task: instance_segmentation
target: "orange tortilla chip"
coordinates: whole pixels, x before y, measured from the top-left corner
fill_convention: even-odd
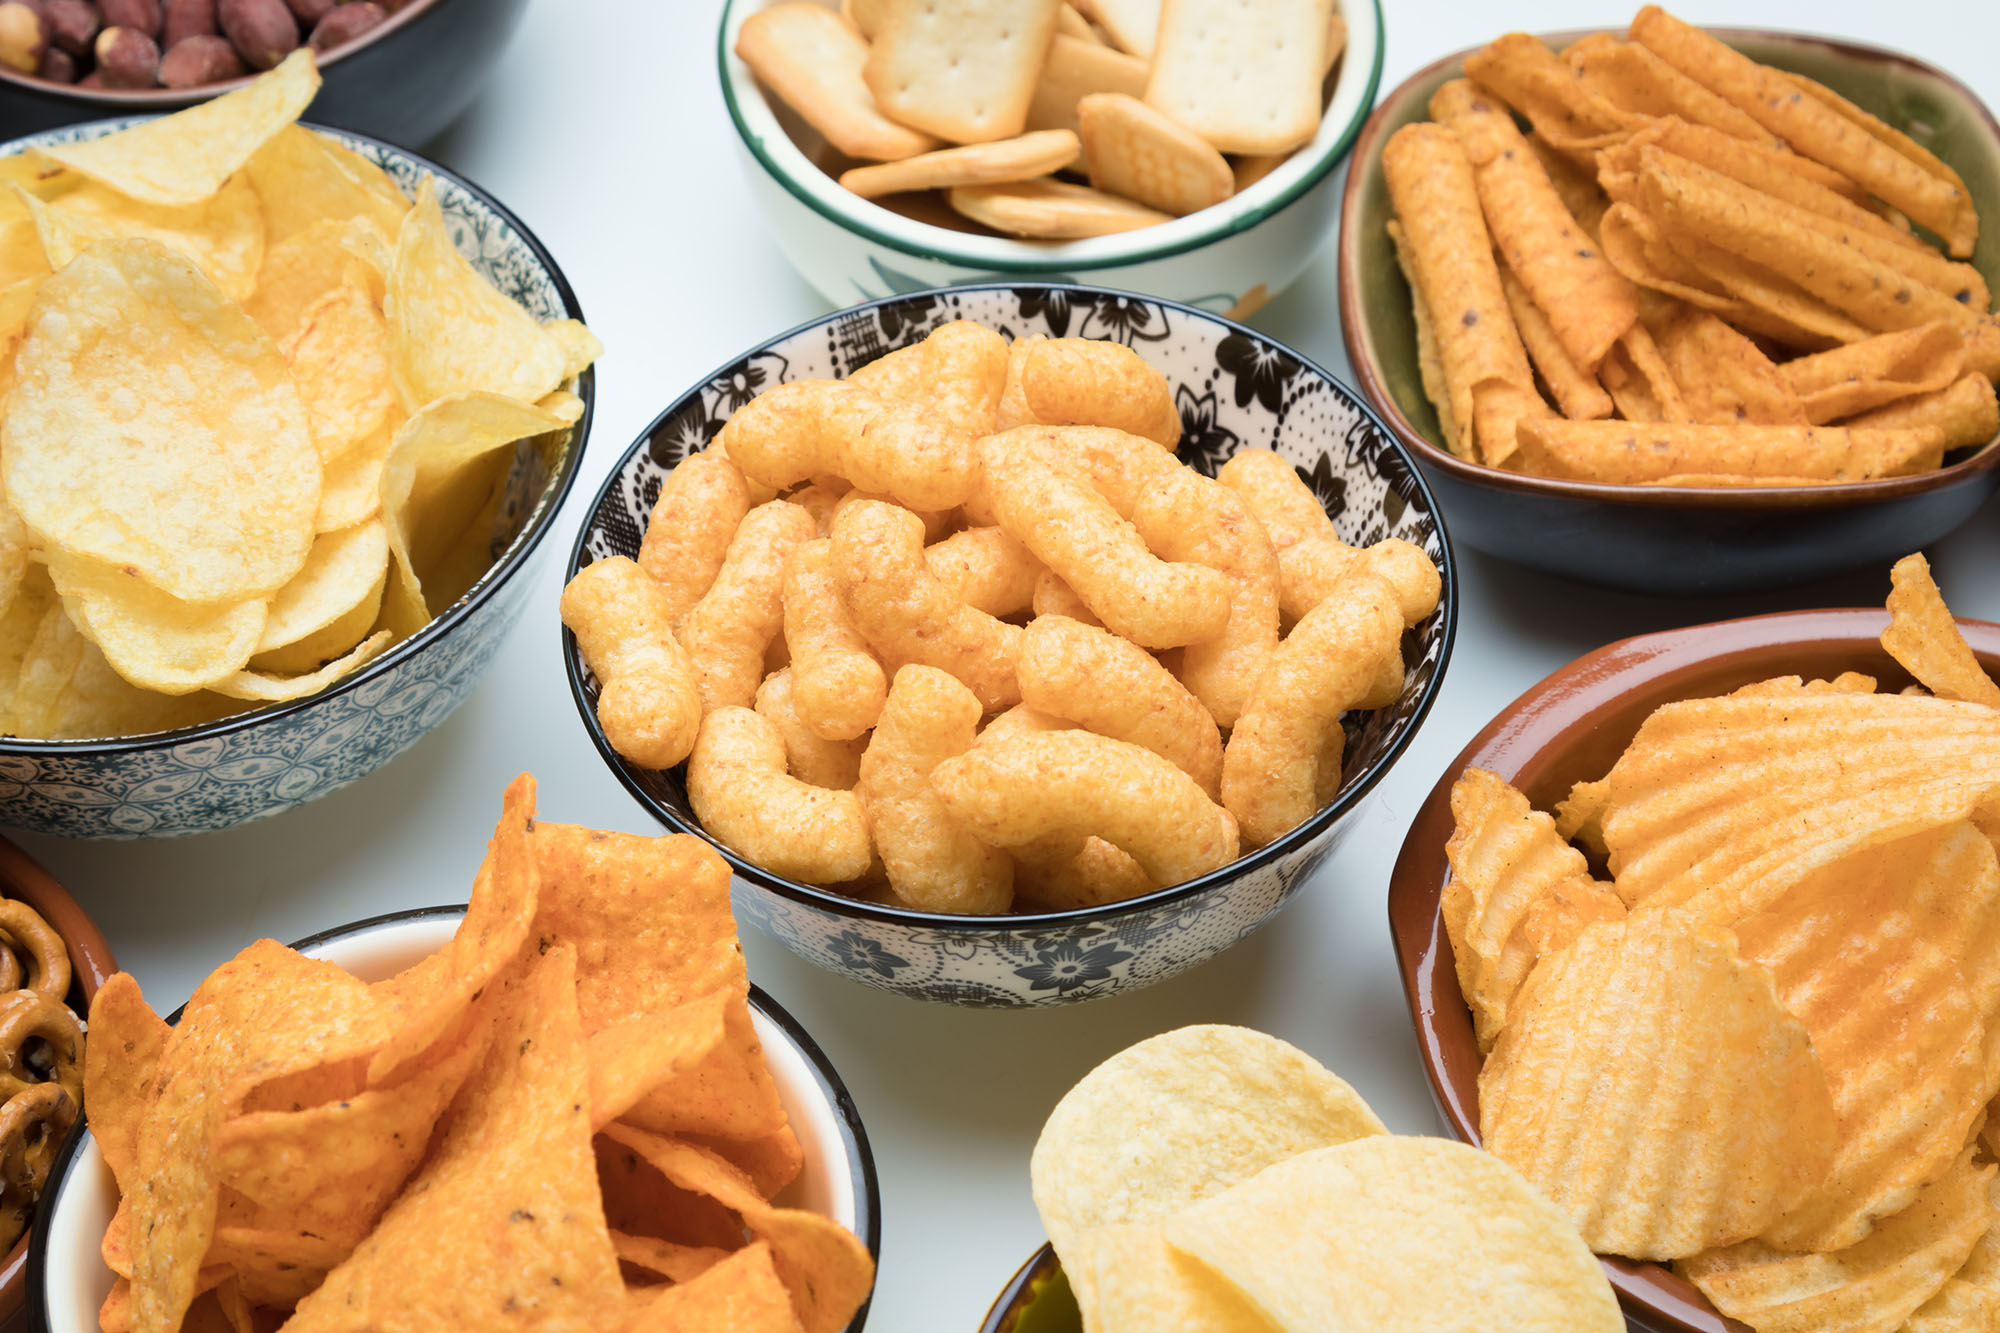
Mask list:
[[[669,1244],[682,1249],[715,1249],[732,1251],[743,1244],[743,1229],[735,1214],[709,1197],[678,1187],[634,1150],[599,1133],[594,1143],[598,1178],[607,1219],[614,1233]]]
[[[1830,427],[1695,424],[1678,422],[1536,420],[1523,420],[1518,428],[1523,448],[1539,450],[1550,461],[1550,475],[1606,482],[1641,484],[1689,474],[1730,474],[1742,476],[1811,478],[1817,481],[1849,481],[1910,474],[1935,465],[1940,451],[1934,437],[1923,431]]]
[[[1708,311],[1685,309],[1655,331],[1655,342],[1693,421],[1710,424],[1808,425],[1807,412],[1778,367],[1748,338]]]
[[[89,1090],[90,1129],[123,1194],[129,1194],[137,1182],[137,1144],[141,1122],[155,1089],[153,1080],[173,1030],[147,1006],[135,979],[123,971],[106,980],[93,999],[88,1016],[89,1039],[85,1044],[85,1083]]]
[[[1936,696],[2000,708],[2000,688],[1983,669],[1949,611],[1921,553],[1914,553],[1897,562],[1891,571],[1892,590],[1887,602],[1892,621],[1880,637],[1883,648]]]
[[[703,1134],[686,1134],[681,1137],[722,1157],[751,1179],[764,1199],[772,1199],[798,1176],[805,1166],[803,1150],[793,1129],[787,1124],[774,1132],[755,1139],[737,1140]]]
[[[707,1058],[724,1040],[727,993],[719,991],[698,997],[665,1013],[635,1019],[592,1033],[588,1039],[592,1120],[594,1130],[620,1118],[647,1094]]]
[[[771,1246],[759,1241],[688,1281],[680,1282],[639,1301],[626,1328],[632,1333],[712,1333],[721,1329],[734,1333],[804,1333],[786,1289],[775,1266]]]
[[[613,1230],[612,1240],[621,1263],[667,1279],[675,1283],[688,1282],[731,1256],[733,1251],[717,1247],[682,1245],[648,1236],[636,1236]]]

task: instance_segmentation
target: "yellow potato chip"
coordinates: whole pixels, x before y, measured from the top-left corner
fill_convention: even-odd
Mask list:
[[[1617,921],[1627,917],[1626,907],[1611,886],[1585,876],[1564,881],[1554,886],[1548,895],[1534,903],[1519,928],[1538,960],[1565,948],[1590,926],[1601,921]]]
[[[386,324],[370,295],[349,278],[306,309],[280,345],[307,410],[314,444],[322,460],[333,460],[385,425],[399,405],[388,361]]]
[[[315,530],[318,535],[349,528],[374,518],[382,512],[382,479],[388,456],[404,421],[400,413],[393,413],[390,422],[331,462],[322,475],[321,503],[315,518]]]
[[[255,650],[261,655],[300,643],[346,617],[354,608],[377,606],[389,561],[387,529],[379,519],[317,536],[302,570],[271,599],[263,633]],[[359,633],[336,651],[344,651],[361,637]]]
[[[242,709],[240,704],[204,690],[176,696],[141,688],[127,681],[95,646],[85,643],[76,657],[74,671],[46,707],[40,734],[49,739],[72,739],[135,735],[174,729],[212,721]]]
[[[1350,1086],[1297,1049],[1277,1039],[1245,1028],[1201,1024],[1139,1042],[1099,1065],[1067,1092],[1044,1125],[1031,1159],[1031,1179],[1037,1210],[1059,1254],[1065,1254],[1082,1233],[1106,1224],[1155,1222],[1299,1152],[1387,1131]]]
[[[310,48],[301,47],[277,66],[245,87],[181,111],[97,139],[33,150],[34,154],[79,172],[141,202],[173,206],[195,204],[217,192],[276,133],[296,120],[318,89],[320,80]]]
[[[1271,1326],[1241,1294],[1204,1265],[1172,1250],[1159,1223],[1105,1225],[1089,1230],[1072,1243],[1073,1259],[1065,1258],[1065,1270],[1081,1303],[1087,1297],[1091,1306],[1085,1326],[1102,1330],[1199,1329],[1206,1333],[1267,1333]]]
[[[269,246],[256,277],[256,288],[244,304],[246,309],[275,341],[286,340],[309,308],[345,283],[363,286],[378,303],[385,279],[352,251],[347,224],[329,220],[310,225]]]
[[[1931,576],[1926,558],[1918,552],[1900,559],[1891,571],[1892,590],[1887,601],[1892,620],[1881,636],[1882,646],[1927,688],[1941,698],[1964,700],[2000,709],[2000,688],[1985,672],[1965,640]]]
[[[329,685],[365,665],[392,645],[396,637],[390,630],[381,630],[356,645],[342,656],[312,672],[300,675],[283,675],[251,670],[240,670],[210,684],[209,690],[230,698],[265,702],[295,699],[318,693]]]
[[[1504,1162],[1465,1144],[1433,1138],[1377,1136],[1300,1154],[1169,1218],[1163,1226],[1168,1244],[1211,1269],[1239,1291],[1273,1328],[1288,1333],[1337,1333],[1420,1328],[1429,1333],[1484,1333],[1495,1328],[1570,1333],[1621,1333],[1626,1324],[1604,1273],[1567,1218]]]
[[[37,217],[50,265],[59,271],[77,251],[95,240],[119,237],[144,237],[187,255],[232,300],[241,302],[252,293],[265,251],[265,236],[255,191],[238,175],[201,203],[182,207],[137,203],[105,186],[88,181],[41,207]]]
[[[1968,1147],[1945,1174],[1906,1209],[1881,1223],[1860,1243],[1831,1253],[1787,1254],[1756,1240],[1684,1259],[1679,1269],[1725,1314],[1749,1324],[1760,1333],[1894,1333],[1957,1272],[2000,1214],[1988,1194],[1997,1168],[1992,1164],[1975,1165]]]
[[[2000,1324],[2000,1222],[1990,1225],[1957,1273],[1929,1300],[1910,1316],[1906,1333],[1984,1333]],[[2000,1215],[2000,1177],[1988,1186],[1988,1199]]]
[[[386,236],[394,236],[411,204],[379,168],[326,136],[296,124],[288,124],[267,139],[247,161],[245,174],[261,199],[268,237],[274,244],[300,231],[331,222],[337,225],[356,217],[367,219]]]
[[[31,737],[42,736],[51,726],[56,703],[74,675],[87,644],[80,636],[58,600],[53,595],[37,615],[26,616],[17,628],[28,633],[13,680],[8,703],[8,728],[16,734]]]
[[[1733,936],[1671,912],[1651,910],[1593,926],[1538,967],[1480,1074],[1480,1133],[1486,1149],[1516,1169],[1571,1218],[1592,1250],[1636,1258],[1675,1259],[1757,1235],[1807,1196],[1833,1159],[1835,1116],[1827,1079],[1804,1026],[1781,1007],[1768,971],[1740,956]]]
[[[53,549],[48,552],[50,574],[69,616],[123,678],[142,688],[180,696],[204,688],[240,670],[254,652],[266,620],[266,603],[261,600],[215,603],[189,603],[167,595],[120,569]]]

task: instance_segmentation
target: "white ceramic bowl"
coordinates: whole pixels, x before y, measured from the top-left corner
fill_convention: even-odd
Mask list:
[[[754,986],[751,995],[752,1018],[782,1101],[804,1152],[802,1175],[776,1197],[779,1204],[823,1213],[850,1229],[879,1257],[880,1199],[872,1155],[856,1109],[822,1052],[790,1016]],[[56,1163],[30,1243],[27,1313],[32,1326],[46,1333],[98,1333],[97,1312],[115,1278],[100,1256],[100,1243],[117,1205],[117,1189],[92,1135],[78,1134]],[[442,948],[452,938],[465,909],[454,906],[415,910],[367,920],[310,937],[294,946],[309,956],[334,961],[364,980],[382,980]],[[868,1314],[865,1303],[845,1332],[860,1333]]]
[[[1383,23],[1379,0],[1342,0],[1349,41],[1315,140],[1268,176],[1221,204],[1152,228],[1071,242],[1047,243],[977,235],[913,220],[843,189],[796,144],[746,64],[733,53],[743,21],[772,0],[725,0],[719,29],[718,60],[723,95],[738,134],[746,176],[782,252],[815,289],[834,306],[925,288],[1012,279],[1081,281],[1152,294],[1241,319],[1294,281],[1334,225],[1340,204],[1334,173],[1373,105],[1382,67]]]

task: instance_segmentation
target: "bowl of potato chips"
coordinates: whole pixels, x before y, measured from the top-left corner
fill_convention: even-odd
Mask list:
[[[2000,488],[2000,412],[1991,386],[2000,369],[2000,322],[1989,312],[2000,271],[2000,237],[1981,225],[2000,205],[2000,126],[1973,92],[1944,72],[1890,51],[1783,32],[1697,29],[1650,5],[1621,33],[1512,34],[1430,65],[1386,96],[1362,133],[1343,205],[1339,261],[1344,339],[1361,386],[1424,468],[1469,544],[1522,565],[1606,586],[1678,595],[1755,591],[1892,559],[1952,530]]]
[[[746,178],[783,254],[831,304],[959,283],[1001,280],[1084,280],[1158,295],[1242,318],[1295,280],[1335,222],[1335,172],[1372,104],[1381,73],[1383,18],[1378,0],[1014,0],[997,5],[944,7],[907,0],[785,0],[734,0],[723,6],[717,56],[723,93],[739,138]]]
[[[1268,920],[1350,830],[1358,807],[1407,745],[1439,689],[1456,609],[1449,550],[1438,514],[1406,457],[1339,382],[1271,340],[1215,315],[1152,298],[1073,286],[1024,284],[950,289],[881,300],[804,324],[722,367],[651,423],[606,480],[577,539],[562,600],[563,650],[578,713],[609,768],[658,820],[713,840],[738,872],[737,912],[816,964],[900,993],[957,1003],[1013,1007],[1085,1000],[1166,977],[1216,954]]]
[[[588,429],[597,347],[555,262],[520,223],[475,186],[399,148],[297,123],[319,82],[304,53],[241,90],[168,118],[73,127],[20,141],[6,149],[4,321],[16,334],[4,402],[4,462],[0,820],[36,831],[90,837],[162,836],[208,831],[294,806],[364,775],[416,740],[471,691],[516,618],[530,564],[576,473]]]
[[[626,835],[532,820],[533,784],[515,783],[467,905],[403,912],[327,931],[287,949],[263,940],[216,970],[169,1021],[154,1016],[128,974],[112,978],[91,1011],[106,1057],[91,1064],[92,1124],[59,1166],[46,1219],[35,1233],[31,1307],[40,1328],[79,1333],[143,1318],[190,1330],[235,1314],[274,1326],[381,1327],[410,1319],[437,1327],[722,1327],[720,1311],[734,1311],[738,1326],[857,1332],[864,1322],[881,1222],[872,1157],[855,1108],[821,1051],[789,1015],[748,983],[728,907],[728,867],[699,839]]]
[[[1985,1328],[2000,1300],[2000,1203],[1989,1109],[2000,1088],[2000,880],[1988,815],[2000,778],[2000,626],[1951,618],[1920,555],[1896,565],[1887,613],[1851,608],[1755,617],[1626,639],[1577,660],[1509,705],[1452,764],[1417,815],[1392,875],[1391,929],[1426,1072],[1448,1130],[1514,1165],[1577,1222],[1639,1326],[1671,1333],[1820,1328]]]

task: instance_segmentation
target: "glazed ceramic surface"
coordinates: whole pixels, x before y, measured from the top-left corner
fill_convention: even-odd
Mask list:
[[[1539,570],[1609,587],[1680,596],[1763,590],[1893,560],[1964,523],[2000,486],[2000,443],[1952,456],[1953,466],[1921,476],[1839,485],[1756,488],[1692,488],[1597,484],[1499,473],[1450,454],[1418,374],[1410,290],[1394,258],[1385,227],[1393,214],[1380,162],[1381,148],[1398,128],[1427,118],[1427,101],[1440,84],[1461,74],[1467,50],[1419,71],[1384,97],[1357,141],[1343,205],[1339,258],[1343,336],[1361,388],[1436,488],[1457,536],[1474,548]],[[1716,34],[1753,58],[1823,82],[1918,140],[1960,171],[1983,218],[2000,214],[2000,127],[1969,88],[1927,64],[1876,48],[1775,32],[1717,29]],[[2000,233],[1985,227],[1971,261],[1991,283],[2000,287]],[[1583,33],[1548,34],[1558,47]]]
[[[1208,475],[1239,448],[1274,448],[1292,461],[1352,545],[1397,536],[1423,547],[1444,574],[1440,609],[1405,639],[1406,685],[1394,706],[1349,716],[1346,780],[1336,800],[1279,840],[1203,878],[1105,908],[1000,918],[965,918],[879,906],[773,876],[720,847],[737,872],[733,887],[738,916],[771,934],[806,959],[860,981],[914,997],[977,1006],[1024,1007],[1090,999],[1164,979],[1219,952],[1262,926],[1351,830],[1355,809],[1407,744],[1439,690],[1457,610],[1447,542],[1431,499],[1402,451],[1351,393],[1317,368],[1251,330],[1193,309],[1120,292],[1021,284],[924,293],[877,302],[803,325],[724,367],[669,408],[628,451],[593,505],[571,560],[570,573],[605,555],[635,556],[661,481],[676,463],[711,440],[732,412],[775,383],[844,374],[955,319],[975,319],[1011,337],[1035,334],[1111,339],[1130,345],[1173,382],[1183,425],[1180,457]],[[682,770],[643,770],[616,755],[595,723],[596,687],[565,630],[562,649],[579,712],[605,760],[639,801],[672,829],[702,833],[687,800]]]
[[[320,63],[323,85],[310,110],[316,121],[405,144],[420,145],[435,137],[470,104],[494,69],[524,14],[528,0],[419,0],[389,17],[381,26],[333,52]],[[30,132],[107,116],[168,112],[203,101],[248,83],[248,78],[185,90],[160,89],[129,91],[78,88],[36,79],[0,66],[0,124],[11,133]]]
[[[1012,1276],[988,1312],[978,1333],[1082,1333],[1082,1316],[1067,1277],[1051,1246],[1045,1244]]]
[[[873,1158],[856,1107],[825,1056],[794,1018],[754,986],[750,998],[753,1022],[782,1102],[803,1150],[805,1163],[801,1176],[776,1197],[777,1204],[820,1212],[853,1231],[879,1260],[880,1198]],[[116,1185],[93,1138],[86,1132],[77,1135],[50,1172],[49,1207],[31,1235],[29,1316],[41,1333],[97,1333],[96,1313],[114,1278],[99,1255],[99,1244],[117,1203]],[[395,913],[317,935],[292,946],[308,956],[331,960],[367,981],[383,980],[447,945],[464,914],[463,905]],[[868,1316],[865,1304],[844,1333],[860,1333]]]
[[[574,479],[591,420],[595,373],[587,370],[573,387],[586,406],[575,427],[519,444],[491,541],[495,563],[465,595],[423,630],[316,696],[258,709],[197,727],[116,740],[38,741],[0,738],[0,823],[48,834],[96,838],[177,836],[211,831],[280,812],[335,790],[383,765],[443,720],[475,687],[521,614],[539,544]],[[474,186],[419,157],[360,136],[334,131],[332,136],[380,165],[408,193],[429,172],[456,246],[498,288],[540,320],[581,317],[580,308],[553,259],[513,216]],[[31,146],[99,137],[134,121],[75,127],[25,139],[0,149],[0,157]]]
[[[1762,616],[1637,637],[1607,646],[1554,673],[1505,708],[1449,766],[1415,817],[1395,866],[1388,901],[1391,932],[1421,1058],[1446,1131],[1466,1142],[1478,1144],[1478,1074],[1483,1064],[1441,916],[1441,893],[1450,872],[1444,848],[1453,830],[1450,787],[1468,767],[1485,768],[1517,785],[1536,808],[1546,810],[1568,795],[1573,782],[1603,777],[1653,710],[1666,702],[1721,694],[1752,682],[1786,674],[1828,680],[1847,670],[1873,675],[1882,691],[1898,691],[1912,680],[1876,641],[1889,619],[1883,610],[1852,609]],[[1656,1333],[1750,1333],[1744,1325],[1720,1316],[1693,1287],[1661,1266],[1606,1258],[1608,1274],[1634,1327]],[[2000,625],[1960,620],[1960,625],[1988,673],[2000,672]]]
[[[730,0],[723,9],[717,54],[723,93],[738,135],[744,173],[782,253],[833,306],[927,288],[1008,280],[1081,281],[1145,292],[1224,314],[1245,315],[1294,281],[1333,226],[1339,204],[1334,172],[1374,101],[1381,73],[1383,24],[1379,0],[1345,0],[1348,42],[1318,134],[1309,146],[1242,194],[1185,218],[1132,232],[1063,243],[1038,243],[971,233],[918,220],[852,194],[818,166],[799,143],[818,141],[787,109],[768,99],[734,49],[742,23],[768,0]]]

